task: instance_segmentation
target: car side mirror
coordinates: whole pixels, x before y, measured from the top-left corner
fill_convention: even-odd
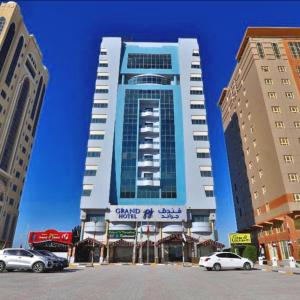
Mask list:
[[[32,253],[30,256],[31,258],[35,256],[33,255]]]

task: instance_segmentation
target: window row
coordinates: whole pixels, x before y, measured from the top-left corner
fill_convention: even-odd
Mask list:
[[[265,78],[264,81],[266,85],[273,85],[274,83],[273,79],[269,78]],[[290,79],[286,78],[282,78],[281,81],[282,84],[285,85],[290,85],[291,83]]]
[[[281,113],[281,107],[279,106],[271,106],[271,108],[272,112],[277,113]],[[299,108],[296,106],[289,106],[289,111],[293,113],[297,113],[299,112]]]
[[[286,72],[287,70],[285,66],[278,66],[277,68],[279,72]],[[270,70],[269,66],[261,66],[261,70],[264,72],[269,72]]]
[[[278,59],[282,58],[281,57],[281,55],[279,47],[277,43],[271,43],[271,45],[273,52],[274,56]],[[258,42],[257,41],[256,46],[259,57],[263,59],[264,57],[265,59],[265,54],[264,49],[262,43]]]
[[[271,99],[277,99],[277,93],[275,92],[268,92],[268,97]],[[292,92],[285,92],[285,95],[287,99],[294,99],[294,93]]]
[[[275,121],[275,127],[278,128],[285,128],[285,125],[283,121]],[[295,128],[300,128],[300,121],[294,121],[293,123]]]

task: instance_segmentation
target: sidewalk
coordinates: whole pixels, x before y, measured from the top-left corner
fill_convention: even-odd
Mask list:
[[[300,267],[292,268],[288,266],[282,266],[274,267],[271,265],[264,265],[260,266],[259,264],[255,264],[254,267],[256,269],[268,272],[277,272],[290,275],[300,275]]]

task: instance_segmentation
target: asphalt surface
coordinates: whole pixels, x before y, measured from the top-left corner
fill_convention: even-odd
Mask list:
[[[216,272],[203,270],[198,267],[185,267],[172,265],[164,266],[129,266],[109,265],[92,268],[66,270],[60,273],[51,273],[37,274],[26,272],[0,273],[0,299],[6,300],[23,299],[49,299],[53,300],[68,299],[124,299],[128,300],[135,299],[151,300],[170,299],[218,299],[277,299],[300,299],[300,275],[291,275],[257,270],[247,271],[237,270]]]

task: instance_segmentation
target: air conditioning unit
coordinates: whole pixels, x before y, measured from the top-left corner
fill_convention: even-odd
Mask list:
[[[209,218],[210,221],[215,221],[216,219],[216,214],[214,213],[210,213]]]
[[[85,221],[86,219],[86,212],[85,211],[81,211],[80,215],[80,219],[81,221]]]

